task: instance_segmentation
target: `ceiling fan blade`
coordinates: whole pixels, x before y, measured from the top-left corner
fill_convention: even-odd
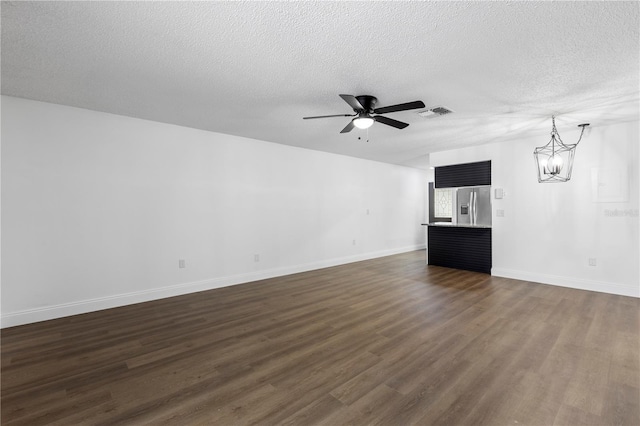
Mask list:
[[[355,110],[365,110],[364,106],[358,101],[356,97],[352,95],[340,94],[339,96],[346,102]]]
[[[421,101],[415,101],[411,102],[405,103],[375,109],[373,112],[377,114],[382,114],[401,111],[409,110],[413,109],[424,108],[425,104]]]
[[[349,122],[349,124],[339,133],[346,133],[351,131],[355,126],[353,123],[353,120]]]
[[[303,119],[316,119],[321,118],[340,117],[352,117],[356,115],[357,114],[337,114],[335,115],[331,115],[317,116],[303,117]]]
[[[391,126],[399,129],[403,129],[410,125],[409,124],[397,120],[382,116],[373,116],[374,120],[377,122]]]

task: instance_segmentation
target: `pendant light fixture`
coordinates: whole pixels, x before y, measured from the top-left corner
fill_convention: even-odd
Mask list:
[[[555,116],[552,116],[552,123],[551,140],[544,146],[535,148],[534,153],[537,168],[538,182],[542,183],[563,182],[570,180],[571,176],[575,151],[578,144],[582,138],[585,127],[589,125],[588,123],[579,125],[582,129],[579,140],[574,144],[564,144],[556,128],[555,121]]]

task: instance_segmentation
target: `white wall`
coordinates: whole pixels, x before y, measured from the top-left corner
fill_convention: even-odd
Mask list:
[[[115,115],[2,96],[2,327],[9,326],[212,288],[422,248],[425,238],[420,224],[424,218],[426,184],[425,171]],[[186,269],[178,269],[178,259],[186,259]]]
[[[492,199],[493,215],[493,275],[508,277],[537,282],[633,296],[640,296],[639,245],[639,140],[638,121],[602,127],[593,122],[578,146],[571,181],[564,183],[538,184],[533,157],[534,147],[547,144],[549,135],[431,154],[430,161],[433,166],[488,160],[492,160],[492,187],[504,188],[506,195],[502,200]],[[626,170],[627,202],[601,202],[592,196],[592,169],[608,170],[618,172]],[[574,143],[579,138],[579,128],[573,129],[558,129],[565,143]],[[496,217],[496,209],[504,209],[504,217]],[[589,266],[589,258],[596,258],[596,266]]]

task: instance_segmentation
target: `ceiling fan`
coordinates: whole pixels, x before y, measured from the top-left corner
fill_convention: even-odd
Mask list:
[[[409,124],[380,115],[372,115],[375,114],[382,114],[402,111],[420,108],[424,108],[425,104],[421,101],[415,101],[378,108],[374,108],[377,102],[377,97],[366,95],[357,96],[341,94],[339,96],[353,108],[355,114],[343,114],[307,117],[303,117],[303,119],[311,119],[335,117],[354,117],[344,129],[339,133],[345,133],[349,132],[355,127],[362,129],[368,129],[374,122],[378,122],[400,129],[406,128]]]

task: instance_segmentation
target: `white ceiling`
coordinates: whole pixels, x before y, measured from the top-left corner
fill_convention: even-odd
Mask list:
[[[430,152],[491,142],[513,140],[539,133],[543,144],[550,130],[552,113],[557,115],[560,134],[585,121],[595,126],[639,119],[640,29],[639,2],[148,2],[2,2],[2,94],[62,104],[392,163],[423,167]],[[303,121],[302,116],[351,113],[350,107],[337,95],[376,95],[381,106],[422,99],[427,107],[445,106],[455,111],[451,115],[425,119],[410,111],[387,114],[411,125],[402,131],[377,123],[368,131],[357,130],[340,135],[348,117]]]

